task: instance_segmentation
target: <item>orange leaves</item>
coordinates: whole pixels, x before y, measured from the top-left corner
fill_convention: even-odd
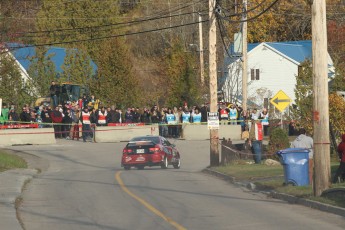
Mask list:
[[[330,123],[331,123],[334,130],[340,133],[344,133],[345,131],[345,102],[344,98],[341,97],[336,94],[330,94],[329,97],[329,107]]]

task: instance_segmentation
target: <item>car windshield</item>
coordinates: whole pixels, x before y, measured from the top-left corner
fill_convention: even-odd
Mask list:
[[[159,137],[155,136],[146,136],[142,137],[136,137],[130,140],[130,142],[146,141],[148,141],[152,142],[156,144],[160,144],[160,140]]]

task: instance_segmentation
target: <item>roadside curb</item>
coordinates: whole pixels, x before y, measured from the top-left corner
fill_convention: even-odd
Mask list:
[[[209,168],[207,168],[202,170],[202,172],[211,175],[215,176],[221,179],[229,182],[233,184],[242,186],[253,191],[263,193],[270,197],[277,199],[283,200],[289,202],[287,203],[302,205],[307,207],[334,214],[345,217],[345,208],[338,207],[322,203],[319,202],[297,197],[290,195],[273,191],[268,192],[259,190],[257,190],[255,184],[250,182],[240,182],[236,181],[236,178],[216,171]]]
[[[35,169],[13,169],[0,173],[0,184],[5,186],[0,186],[0,220],[1,224],[4,229],[22,230],[22,227],[19,219],[18,219],[16,207],[16,202],[21,196],[24,185],[35,176],[39,172]]]
[[[0,185],[2,185],[0,188],[0,217],[1,229],[22,230],[23,228],[20,216],[18,210],[18,206],[21,201],[23,189],[25,189],[25,185],[33,179],[40,173],[45,170],[49,167],[49,163],[43,159],[31,154],[26,152],[8,149],[4,148],[6,152],[16,155],[24,159],[27,163],[28,168],[24,169],[13,169],[5,171],[0,173]]]

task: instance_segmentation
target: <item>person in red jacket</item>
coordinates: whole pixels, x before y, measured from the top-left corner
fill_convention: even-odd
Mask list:
[[[51,117],[52,121],[54,124],[54,128],[55,138],[62,138],[61,128],[61,124],[63,119],[63,116],[59,106],[57,106],[51,113]]]
[[[338,146],[337,150],[339,155],[340,163],[340,164],[333,179],[333,183],[335,183],[339,182],[339,178],[345,179],[343,178],[343,174],[345,173],[345,134],[343,134],[342,137],[342,141]]]

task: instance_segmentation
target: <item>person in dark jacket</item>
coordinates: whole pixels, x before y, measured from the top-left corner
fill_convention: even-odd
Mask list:
[[[56,81],[52,81],[51,83],[50,90],[51,102],[53,103],[51,103],[54,108],[58,105],[59,101],[58,100],[59,93],[59,89],[55,82]]]
[[[70,109],[66,109],[65,113],[64,111],[64,116],[62,122],[63,122],[62,129],[62,137],[68,140],[68,139],[72,138],[70,136],[70,133],[72,122],[73,121],[72,118],[71,110]]]
[[[17,121],[19,121],[19,117],[17,113],[15,112],[14,108],[11,108],[8,115],[8,122],[10,125],[17,124],[18,124]]]
[[[127,110],[125,114],[125,123],[133,123],[133,114],[131,108],[127,108]]]
[[[23,123],[30,122],[30,112],[28,112],[26,107],[23,107],[23,109],[20,115],[20,119]]]
[[[134,124],[135,123],[139,123],[140,121],[140,116],[141,116],[139,112],[139,108],[134,108],[133,106],[132,111],[132,115]]]
[[[200,109],[201,117],[201,122],[207,122],[207,114],[208,110],[207,105],[203,104]]]
[[[150,111],[145,107],[143,112],[141,116],[141,122],[147,124],[151,123],[150,118]]]
[[[106,122],[107,124],[112,123],[118,123],[117,114],[116,109],[115,111],[115,106],[111,106],[111,107],[110,111],[108,111],[106,120],[107,120]]]
[[[92,108],[91,112],[90,113],[90,118],[91,124],[96,124],[97,122],[97,112],[95,108]]]
[[[82,107],[87,107],[88,105],[90,100],[89,99],[86,94],[83,94],[82,103]]]
[[[337,151],[339,156],[340,164],[335,174],[332,182],[335,183],[340,182],[340,180],[345,180],[344,176],[345,172],[345,134],[342,135],[342,140],[340,144],[338,146]]]
[[[62,137],[61,132],[61,124],[63,119],[63,115],[62,114],[59,110],[61,109],[57,106],[51,113],[52,122],[54,123],[54,128],[55,138],[60,138]]]
[[[48,124],[51,123],[52,123],[51,114],[51,110],[47,110],[49,109],[46,107],[44,107],[42,112],[41,113],[42,122],[46,124],[43,125],[43,127],[52,127]]]
[[[116,110],[115,117],[116,123],[122,123],[123,122],[122,113],[121,109],[117,108],[116,108],[115,112]]]
[[[32,122],[36,122],[36,118],[37,114],[36,115],[35,111],[32,111],[31,110],[30,115],[29,121]]]

